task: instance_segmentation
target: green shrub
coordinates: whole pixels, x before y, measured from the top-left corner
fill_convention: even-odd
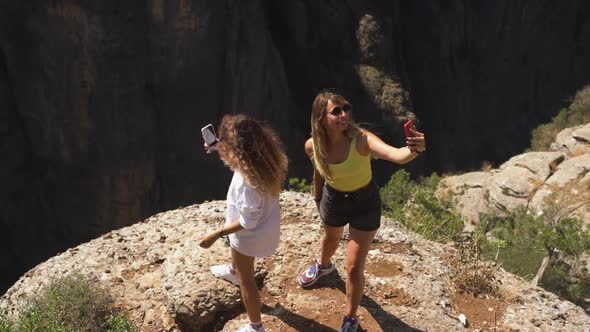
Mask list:
[[[457,239],[464,226],[463,222],[460,217],[452,212],[450,202],[438,199],[435,194],[436,190],[441,179],[438,175],[434,174],[417,183],[411,180],[408,172],[403,170],[394,173],[386,185],[381,188],[380,192],[384,210],[384,215],[400,222],[410,229],[428,239],[440,242],[447,242]]]
[[[540,125],[532,131],[531,136],[531,145],[530,150],[535,151],[545,151],[549,150],[550,146],[555,140],[556,137],[559,132],[567,127],[567,109],[562,109],[558,114],[558,115],[553,118],[550,123]]]
[[[563,129],[583,124],[590,122],[590,86],[587,86],[578,91],[572,103],[566,108],[561,110],[549,123],[541,125],[532,131],[531,145],[530,150],[537,151],[547,151],[558,133]]]
[[[569,117],[568,121],[572,123],[578,124],[582,124],[590,122],[590,86],[586,86],[577,92],[575,97],[572,103],[569,107]]]
[[[306,182],[308,181],[304,178],[300,179],[295,177],[296,178],[289,178],[288,181],[288,185],[287,190],[296,192],[311,193],[311,185]]]
[[[410,178],[410,174],[404,170],[400,170],[393,174],[387,184],[380,189],[381,200],[386,214],[391,217],[398,220],[402,219],[405,214],[404,209],[405,206],[411,199],[415,190],[414,188],[416,185]]]
[[[477,228],[488,235],[488,240],[482,245],[487,258],[497,257],[498,262],[509,272],[525,277],[530,277],[536,274],[544,256],[546,248],[543,242],[543,235],[547,227],[544,224],[542,218],[537,217],[527,212],[526,208],[520,207],[513,211],[508,216],[501,216],[487,215],[483,216]],[[497,243],[501,241],[505,244],[503,248],[498,250]]]
[[[0,311],[0,332],[12,332],[14,331],[12,322],[10,319],[9,315],[4,311]]]
[[[122,313],[117,313],[119,314],[114,315],[109,318],[109,328],[108,332],[127,332],[134,331],[134,327],[131,323],[126,315]]]
[[[487,258],[497,257],[499,263],[508,271],[526,278],[531,278],[537,274],[545,256],[550,257],[549,264],[542,275],[540,283],[542,287],[580,305],[584,305],[584,298],[590,296],[590,280],[588,274],[581,276],[574,276],[563,258],[570,260],[576,260],[579,255],[590,250],[590,236],[579,219],[570,217],[560,217],[559,209],[554,202],[548,204],[541,216],[535,216],[523,207],[517,209],[505,217],[493,216],[488,215],[483,217],[477,228],[488,235],[486,242],[482,246]],[[503,248],[499,249],[497,243],[503,243]]]
[[[2,331],[36,331],[69,332],[79,331],[92,332],[112,331],[117,332],[129,332],[135,330],[126,315],[115,308],[111,297],[108,291],[95,284],[89,279],[77,274],[72,274],[53,281],[39,293],[28,299],[24,310],[19,313],[17,321],[14,326],[5,315],[7,323]]]
[[[572,277],[572,272],[570,266],[563,262],[559,261],[556,261],[549,265],[541,280],[541,284],[543,288],[556,294],[582,307],[587,307],[588,305],[586,299],[590,297],[590,280],[586,279],[578,280]]]

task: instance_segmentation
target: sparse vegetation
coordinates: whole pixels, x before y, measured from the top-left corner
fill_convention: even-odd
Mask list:
[[[13,324],[9,318],[9,315],[4,311],[0,311],[0,332],[10,332],[14,330],[12,328]]]
[[[440,200],[435,196],[435,192],[442,177],[435,174],[423,179],[418,183],[411,180],[408,171],[400,170],[392,175],[389,181],[380,191],[384,209],[384,215],[400,222],[410,229],[428,239],[440,242],[454,241],[458,238],[463,227],[463,223],[459,216],[452,212],[450,201]]]
[[[498,297],[499,293],[499,283],[495,276],[497,271],[496,261],[485,260],[482,244],[486,241],[484,235],[476,230],[467,234],[457,242],[458,256],[456,261],[451,264],[452,270],[451,278],[459,289],[466,291],[476,296],[487,296]]]
[[[133,325],[129,320],[129,319],[125,313],[117,313],[117,314],[110,316],[109,319],[108,324],[109,328],[108,332],[130,332],[135,331],[135,329]]]
[[[590,275],[580,260],[582,253],[590,254],[590,230],[574,215],[578,209],[590,204],[590,184],[573,181],[562,187],[548,186],[553,194],[545,199],[543,213],[535,214],[523,207],[510,212],[506,216],[494,215],[482,216],[477,229],[473,232],[459,236],[464,222],[451,210],[451,201],[443,196],[437,199],[434,194],[441,179],[436,174],[417,182],[412,180],[406,171],[402,170],[392,175],[390,181],[380,189],[385,216],[399,221],[425,238],[441,242],[455,241],[458,253],[451,262],[451,279],[457,288],[475,295],[483,295],[501,299],[515,299],[515,292],[505,292],[496,279],[497,266],[502,266],[509,271],[526,278],[548,290],[582,306],[587,306],[586,298],[590,298]],[[536,192],[543,184],[533,182],[533,187]]]
[[[544,248],[539,233],[542,226],[542,221],[530,214],[524,208],[520,208],[505,217],[494,215],[484,215],[478,226],[478,231],[483,234],[487,234],[487,238],[482,247],[488,258],[496,257],[503,267],[510,272],[529,278],[536,274],[544,255]],[[503,244],[502,248],[498,248],[499,241]]]
[[[27,299],[27,304],[14,320],[5,313],[0,315],[0,332],[40,331],[63,332],[77,331],[94,332],[108,331],[113,332],[130,332],[135,330],[125,314],[114,307],[112,299],[106,290],[98,286],[88,279],[78,274],[72,274],[54,281],[33,297]]]
[[[311,193],[311,184],[307,183],[307,180],[304,178],[300,179],[295,177],[296,178],[289,178],[288,183],[287,190],[296,192]]]
[[[590,276],[582,271],[573,272],[569,263],[575,262],[583,252],[590,253],[590,233],[583,227],[583,223],[578,218],[564,216],[560,207],[554,202],[554,198],[550,197],[546,202],[546,207],[543,214],[536,216],[530,213],[524,208],[517,209],[505,217],[491,216],[485,216],[480,224],[480,231],[489,235],[483,247],[488,258],[496,256],[503,267],[507,270],[518,275],[532,279],[532,284],[539,282],[546,289],[560,295],[573,302],[583,305],[584,298],[590,296]],[[503,249],[496,251],[500,242],[505,244]]]
[[[576,93],[576,95],[572,102],[568,107],[563,109],[548,123],[541,125],[533,130],[530,149],[534,151],[547,151],[557,135],[563,129],[583,124],[590,122],[590,86],[587,86]]]
[[[530,280],[529,284],[539,284],[546,289],[589,310],[588,303],[590,296],[590,275],[585,262],[581,261],[582,254],[590,254],[590,228],[584,225],[575,215],[580,208],[590,205],[590,182],[584,183],[573,181],[560,188],[546,185],[543,181],[532,180],[528,201],[543,187],[554,193],[545,199],[543,213],[535,213],[523,207],[512,211],[505,211],[507,215],[492,215],[480,216],[480,223],[475,231],[465,235],[455,243],[459,253],[451,263],[452,271],[452,279],[458,288],[476,295],[488,295],[508,301],[515,298],[518,290],[507,291],[499,288],[495,278],[497,267],[501,265],[507,270]],[[566,128],[590,123],[590,85],[579,91],[570,105],[553,118],[550,123],[542,125],[533,131],[530,149],[536,151],[546,151],[555,140],[558,133]],[[391,187],[391,192],[401,200],[413,201],[413,193],[416,185],[404,177],[398,175],[397,185]],[[482,171],[486,172],[491,170],[491,165],[485,161],[482,165]],[[549,165],[553,174],[558,166],[554,162]],[[570,151],[569,157],[575,156],[581,151]],[[404,216],[398,207],[392,210]],[[509,189],[502,187],[502,192],[506,195]],[[459,187],[460,195],[464,189]],[[441,200],[441,205],[445,206],[445,202]]]

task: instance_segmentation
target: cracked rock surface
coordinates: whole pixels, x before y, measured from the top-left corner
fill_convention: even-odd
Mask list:
[[[27,272],[0,300],[0,308],[15,312],[26,297],[36,293],[51,280],[75,271],[93,279],[110,290],[119,305],[126,309],[140,331],[233,331],[247,321],[239,294],[239,288],[227,282],[213,278],[209,271],[209,266],[229,262],[230,254],[227,245],[221,240],[205,251],[197,245],[197,238],[222,225],[225,206],[225,201],[212,201],[160,213],[134,225],[110,232],[96,239],[61,253]],[[384,218],[368,256],[365,293],[359,309],[359,318],[363,329],[367,331],[450,331],[463,329],[456,317],[460,314],[450,283],[448,257],[453,251],[452,247],[428,241],[407,230],[395,221]],[[282,214],[281,244],[274,256],[257,260],[257,273],[263,301],[263,320],[268,331],[333,331],[339,327],[345,307],[344,283],[346,278],[345,248],[347,241],[346,231],[333,260],[337,267],[337,272],[323,279],[309,291],[297,286],[296,277],[317,255],[321,227],[313,200],[308,194],[285,192],[281,194]],[[499,276],[503,285],[521,289],[516,300],[506,304],[505,309],[494,311],[492,319],[484,323],[502,329],[573,331],[589,331],[590,319],[582,309],[537,287],[526,287],[522,279],[500,270]]]

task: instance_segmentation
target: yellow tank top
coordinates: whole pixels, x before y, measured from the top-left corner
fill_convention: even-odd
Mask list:
[[[344,162],[336,164],[328,164],[330,175],[330,179],[325,179],[329,186],[339,191],[350,192],[361,188],[367,185],[372,180],[371,159],[371,155],[362,156],[357,150],[356,145],[356,138],[353,138],[350,147],[347,159]]]

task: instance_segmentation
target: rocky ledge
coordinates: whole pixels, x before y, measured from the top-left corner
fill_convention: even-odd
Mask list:
[[[206,251],[197,245],[197,238],[218,227],[223,221],[225,206],[223,201],[211,201],[158,214],[134,225],[117,230],[55,256],[26,273],[0,300],[0,309],[17,310],[26,297],[36,293],[51,280],[75,271],[87,276],[109,288],[119,306],[125,307],[141,331],[232,331],[247,319],[240,301],[239,289],[225,281],[212,278],[208,266],[230,261],[229,248],[222,240]],[[422,239],[393,220],[382,218],[382,224],[368,257],[366,287],[359,314],[361,325],[365,331],[451,331],[465,328],[457,317],[464,313],[471,330],[572,331],[590,331],[590,317],[579,307],[537,287],[531,287],[523,280],[499,269],[497,278],[502,282],[500,299],[478,298],[457,291],[450,280],[450,261],[454,251],[453,247]],[[312,290],[303,290],[297,285],[296,277],[317,254],[321,226],[310,195],[285,191],[281,196],[283,216],[280,248],[273,257],[257,260],[257,272],[264,304],[263,320],[268,331],[332,331],[338,328],[344,309],[345,250],[346,232],[334,260],[338,271],[320,282]]]
[[[520,205],[541,214],[549,198],[553,199],[572,214],[590,225],[590,167],[590,123],[583,125],[564,129],[556,137],[549,151],[529,152],[514,156],[497,168],[446,177],[439,189],[439,195],[450,197],[459,213],[466,222],[466,230],[472,230],[482,214],[500,214],[515,210]]]

